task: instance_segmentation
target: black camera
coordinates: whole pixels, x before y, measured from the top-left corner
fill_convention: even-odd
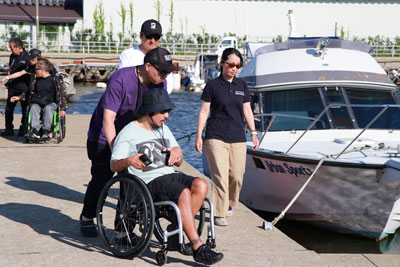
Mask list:
[[[168,166],[169,166],[169,163],[168,163],[170,156],[170,151],[168,150],[163,151],[161,152],[166,154],[165,159],[165,165]]]
[[[148,158],[146,154],[144,154],[139,157],[139,158],[144,164],[149,165],[153,162]]]

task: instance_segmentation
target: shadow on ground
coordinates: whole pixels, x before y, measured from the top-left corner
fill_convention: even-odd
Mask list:
[[[31,227],[37,234],[49,236],[58,241],[70,246],[90,252],[95,252],[113,256],[107,249],[100,237],[96,238],[86,238],[81,236],[79,230],[79,220],[75,220],[64,214],[58,209],[33,204],[19,203],[7,203],[0,205],[0,215],[13,221]],[[84,197],[83,193],[68,188],[51,182],[30,180],[18,177],[6,177],[6,184],[25,191],[33,191],[46,196],[58,199],[66,200],[78,203],[82,203]],[[139,258],[149,264],[157,265],[156,260],[156,253],[161,247],[158,242],[152,240],[149,245],[149,248],[144,251]],[[187,261],[173,256],[178,252],[169,252],[167,263],[182,263],[189,266],[203,266],[194,262],[192,256],[188,256]],[[153,252],[149,249],[153,248]]]

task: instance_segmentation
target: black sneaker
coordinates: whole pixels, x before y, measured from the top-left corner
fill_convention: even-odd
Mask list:
[[[45,139],[50,139],[50,131],[48,130],[43,130],[43,133],[42,138]]]
[[[184,236],[183,238],[183,242],[185,245],[183,251],[180,250],[179,237],[178,233],[169,237],[168,238],[168,243],[167,247],[168,251],[177,251],[183,254],[184,255],[190,256],[193,255],[193,252],[191,243],[189,243],[185,244],[185,241]],[[177,229],[177,225],[175,224],[171,224],[167,226],[167,231],[169,232],[174,230]]]
[[[82,214],[80,217],[80,230],[81,234],[85,237],[97,237],[98,235],[98,233],[93,220],[87,221],[83,221],[82,218]]]
[[[12,128],[6,128],[1,134],[1,136],[13,136],[14,134],[14,132]]]
[[[25,136],[27,132],[27,128],[24,126],[20,126],[18,134],[18,136]]]
[[[33,129],[30,135],[31,138],[36,139],[40,139],[40,132],[38,130],[34,129]]]
[[[199,249],[193,251],[193,257],[196,262],[202,263],[207,265],[211,265],[216,263],[222,260],[223,258],[223,253],[218,253],[214,251],[208,246],[204,244],[197,248]]]

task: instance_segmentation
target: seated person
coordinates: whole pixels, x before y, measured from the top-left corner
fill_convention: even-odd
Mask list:
[[[52,63],[47,58],[39,57],[35,67],[35,77],[30,86],[29,99],[30,97],[31,127],[32,127],[31,138],[42,138],[46,139],[51,138],[51,129],[53,121],[53,114],[57,107],[56,103],[60,103],[60,116],[64,117],[66,114],[66,91],[62,83],[58,82],[55,76],[50,73],[54,67]],[[28,97],[24,94],[12,97],[10,101],[13,102]],[[40,116],[43,110],[43,127],[40,123]],[[41,137],[40,132],[41,128],[42,128],[43,135]]]
[[[182,151],[168,127],[164,125],[169,115],[169,113],[174,106],[170,100],[167,91],[159,88],[154,88],[145,92],[143,96],[143,103],[139,111],[141,117],[137,120],[131,122],[124,127],[118,135],[115,141],[111,158],[111,170],[114,172],[120,172],[126,169],[132,174],[143,180],[147,185],[155,202],[168,200],[176,202],[179,208],[181,214],[183,229],[192,244],[193,254],[194,260],[208,265],[213,264],[219,261],[223,258],[223,254],[215,252],[201,241],[195,226],[194,216],[199,211],[206,196],[208,188],[207,182],[201,178],[192,177],[179,172],[175,172],[173,165],[180,166],[183,161],[183,156]],[[150,161],[142,161],[139,157],[145,154]]]

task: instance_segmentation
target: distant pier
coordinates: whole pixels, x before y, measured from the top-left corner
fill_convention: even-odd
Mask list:
[[[70,76],[72,81],[79,82],[84,82],[88,81],[93,82],[107,82],[111,75],[118,67],[119,54],[78,54],[70,53],[72,54],[60,53],[43,53],[43,56],[48,58],[57,66],[59,70],[66,73]],[[384,69],[400,69],[400,57],[377,57],[376,60]],[[195,56],[191,55],[172,55],[173,62],[177,62],[180,67],[194,65]],[[0,52],[0,66],[8,63],[10,54],[7,52]],[[0,85],[0,100],[5,100],[7,96],[7,93],[4,85]],[[73,84],[68,89],[68,95],[72,95],[76,93],[76,90]],[[0,73],[0,80],[3,77],[4,73]]]
[[[72,82],[107,82],[113,72],[118,68],[119,54],[78,54],[70,53],[72,54],[52,53],[43,53],[42,55],[50,59],[50,61],[54,63],[60,71],[67,73],[71,77],[72,85],[67,90],[67,94],[70,96],[76,93],[76,90]],[[182,67],[192,65],[194,64],[195,56],[173,55],[173,61],[178,63],[178,66]],[[0,66],[8,64],[10,53],[6,52],[0,52]],[[4,85],[0,85],[0,100],[5,100],[7,96],[7,91]],[[0,73],[0,80],[7,74],[5,73]]]

